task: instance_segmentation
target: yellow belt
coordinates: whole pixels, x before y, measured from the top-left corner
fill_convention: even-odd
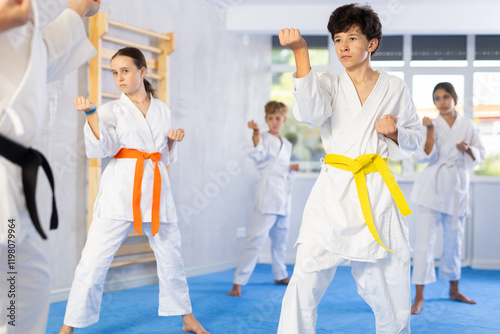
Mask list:
[[[402,215],[406,216],[412,213],[399,187],[387,165],[386,160],[377,154],[372,154],[360,155],[355,160],[345,156],[333,154],[327,154],[325,157],[325,163],[333,167],[352,172],[354,176],[358,195],[363,215],[368,228],[375,239],[380,245],[390,252],[394,254],[394,252],[386,247],[382,242],[379,236],[374,223],[370,207],[368,191],[366,184],[365,174],[379,172],[382,177]]]

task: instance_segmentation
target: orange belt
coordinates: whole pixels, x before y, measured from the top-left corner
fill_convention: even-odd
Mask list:
[[[161,176],[158,164],[157,163],[161,158],[161,153],[148,153],[132,149],[123,148],[113,157],[116,159],[122,158],[137,159],[134,178],[133,199],[133,212],[134,230],[138,233],[142,235],[142,219],[140,207],[141,199],[141,187],[143,175],[144,163],[144,159],[150,159],[155,163],[154,178],[151,225],[153,236],[159,231],[159,220],[161,189]]]

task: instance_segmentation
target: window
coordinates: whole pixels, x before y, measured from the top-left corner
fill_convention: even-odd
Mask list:
[[[485,175],[500,175],[500,73],[496,72],[476,72],[474,75],[474,88],[473,111],[474,118],[481,131],[483,140],[486,150],[487,157],[485,162],[476,170],[476,174]]]

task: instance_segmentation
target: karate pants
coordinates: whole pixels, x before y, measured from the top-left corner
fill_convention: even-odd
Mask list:
[[[43,248],[43,242],[41,238],[32,226],[26,211],[24,217],[29,224],[23,225],[22,228],[26,228],[30,230],[20,244],[16,240],[15,249],[15,275],[14,290],[15,298],[9,298],[8,294],[12,287],[8,279],[12,276],[7,273],[11,271],[7,265],[7,245],[0,245],[2,276],[0,285],[0,289],[2,294],[2,302],[0,314],[0,334],[44,334],[46,331],[46,326],[49,309],[50,283],[49,264]],[[11,300],[15,300],[15,327],[8,324],[11,319],[6,317],[12,313],[8,309]],[[4,225],[8,222],[0,222]],[[15,223],[19,224],[17,218]]]
[[[272,245],[271,247],[272,259],[272,271],[274,279],[278,281],[288,277],[285,263],[286,255],[286,249],[288,238],[288,232],[290,223],[289,216],[276,215],[270,214],[263,214],[255,210],[253,214],[252,220],[248,230],[247,236],[244,240],[233,282],[240,285],[246,285],[257,264],[259,252],[263,247],[268,235],[270,236]]]
[[[424,285],[432,283],[436,281],[434,258],[434,249],[439,225],[442,224],[443,228],[443,250],[440,258],[439,271],[439,278],[444,280],[455,281],[459,280],[461,276],[461,252],[466,216],[459,217],[457,228],[453,229],[452,216],[428,208],[420,205],[419,209],[418,222],[416,226],[416,243],[413,262],[413,271],[412,284]]]
[[[129,221],[121,221],[94,217],[83,252],[75,273],[75,277],[72,285],[64,319],[64,324],[73,327],[86,327],[98,322],[104,284],[106,275],[115,253],[133,227],[133,223]],[[143,223],[143,232],[148,238],[156,258],[159,281],[159,309],[158,314],[162,316],[183,315],[192,313],[187,282],[180,252],[181,242],[180,232],[176,223],[160,224],[159,232],[153,237],[150,223]]]
[[[376,321],[376,333],[382,334],[410,333],[410,310],[411,306],[410,285],[410,264],[409,249],[406,241],[402,242],[391,243],[391,247],[395,254],[375,262],[349,261],[312,243],[298,244],[296,263],[292,277],[284,295],[279,325],[278,334],[316,334],[317,308],[319,303],[331,282],[339,265],[351,265],[351,270],[357,286],[357,292],[373,310]],[[337,321],[342,321],[339,315]]]

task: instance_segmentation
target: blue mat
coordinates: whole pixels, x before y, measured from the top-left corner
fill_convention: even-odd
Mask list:
[[[243,287],[243,297],[239,298],[226,296],[232,285],[234,270],[196,277],[188,278],[194,315],[213,334],[276,334],[282,300],[286,287],[273,284],[270,265],[258,264],[248,286]],[[468,305],[448,300],[449,283],[442,281],[426,286],[425,291],[426,300],[424,308],[419,315],[413,315],[411,319],[412,333],[500,334],[500,271],[473,270],[469,268],[463,268],[460,288],[463,293],[477,301],[477,305]],[[157,316],[158,300],[158,285],[152,285],[139,288],[108,293],[104,294],[99,323],[83,329],[75,329],[75,334],[83,333],[104,334],[117,333],[138,334],[147,333],[182,334],[182,317],[161,317]],[[357,295],[355,283],[350,273],[350,267],[340,267],[333,281],[321,302],[318,311],[317,334],[375,333],[375,322],[373,314],[368,305]],[[66,302],[51,304],[47,329],[47,333],[58,333],[63,321]],[[294,268],[289,267],[290,274]]]

